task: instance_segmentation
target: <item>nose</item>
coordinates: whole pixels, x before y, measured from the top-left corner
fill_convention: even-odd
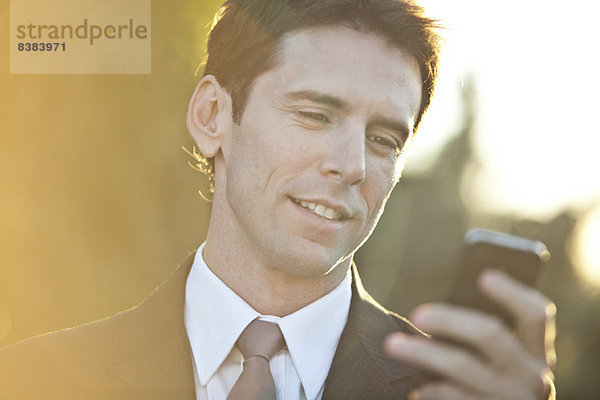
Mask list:
[[[356,185],[361,184],[364,180],[366,175],[365,160],[365,132],[364,127],[359,126],[347,127],[341,132],[332,132],[325,144],[326,148],[320,164],[321,173],[334,179],[337,179],[348,185]]]

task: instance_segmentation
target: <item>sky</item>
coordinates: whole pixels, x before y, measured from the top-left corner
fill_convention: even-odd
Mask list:
[[[440,148],[457,129],[460,118],[460,84],[472,76],[477,90],[476,151],[482,163],[482,167],[469,191],[469,204],[482,211],[507,213],[528,218],[546,219],[564,209],[581,210],[597,207],[582,224],[576,249],[581,259],[586,257],[589,271],[600,279],[600,263],[594,243],[600,243],[600,131],[599,123],[600,57],[596,42],[599,35],[596,1],[573,0],[569,2],[550,0],[505,0],[498,2],[467,0],[420,0],[430,17],[438,19],[445,28],[441,33],[444,39],[439,84],[430,109],[418,134],[408,162],[406,173],[426,167]]]
[[[598,34],[594,2],[575,0],[568,3],[555,1],[518,1],[486,2],[470,0],[421,0],[421,4],[447,28],[441,32],[444,37],[441,74],[436,96],[416,141],[413,158],[422,166],[428,157],[436,152],[456,127],[460,113],[458,90],[461,82],[473,75],[477,88],[478,105],[477,150],[484,163],[484,170],[478,184],[479,207],[541,217],[547,216],[566,206],[584,206],[600,196],[600,180],[597,175],[600,170],[600,128],[596,120],[600,82],[600,57],[593,40]]]

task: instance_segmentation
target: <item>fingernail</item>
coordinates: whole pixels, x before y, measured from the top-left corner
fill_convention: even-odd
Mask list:
[[[396,333],[389,335],[387,339],[387,343],[391,346],[395,346],[402,345],[406,340],[406,335],[402,333]]]
[[[496,269],[489,268],[484,270],[481,274],[479,278],[480,284],[481,284],[487,287],[495,285],[497,283],[497,279],[502,279],[502,277],[506,275],[500,270]]]
[[[419,396],[419,394],[418,390],[414,390],[410,392],[409,392],[408,396],[408,400],[418,400]]]
[[[429,320],[431,312],[431,305],[420,305],[411,315],[411,319],[414,324],[421,329],[425,328]]]
[[[406,339],[405,334],[399,333],[390,334],[386,339],[384,343],[384,350],[389,354],[393,356],[401,356],[405,347]]]

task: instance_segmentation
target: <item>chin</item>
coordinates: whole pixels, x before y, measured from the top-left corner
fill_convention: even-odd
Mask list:
[[[329,252],[323,251],[319,252],[311,251],[301,251],[299,249],[292,254],[288,253],[280,263],[276,263],[278,269],[289,275],[299,279],[316,279],[321,278],[329,274],[337,267],[351,260],[351,255],[344,254],[340,256],[332,255],[331,249]]]

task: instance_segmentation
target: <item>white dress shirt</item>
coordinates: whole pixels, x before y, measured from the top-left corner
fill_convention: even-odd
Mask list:
[[[305,307],[285,317],[262,315],[257,312],[219,279],[208,267],[202,257],[204,243],[198,250],[186,282],[184,321],[193,355],[196,396],[198,400],[212,400],[225,399],[242,371],[243,357],[235,345],[239,336],[249,323],[258,318],[279,324],[287,346],[272,357],[270,367],[274,380],[278,400],[307,400],[321,399],[326,379],[342,332],[346,323],[351,299],[351,275],[349,271],[343,281],[331,292]]]

